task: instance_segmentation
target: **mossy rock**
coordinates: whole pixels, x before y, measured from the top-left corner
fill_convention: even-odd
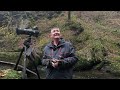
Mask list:
[[[11,69],[7,69],[5,70],[1,70],[0,73],[0,79],[21,79],[22,77],[22,76],[21,72],[16,71]]]
[[[110,73],[116,76],[120,76],[120,62],[116,61],[112,62],[111,63],[109,66],[109,73]]]
[[[89,60],[82,58],[79,57],[79,60],[75,66],[74,69],[76,71],[90,70],[96,65],[100,63],[100,61],[90,60]]]
[[[20,52],[0,52],[0,60],[3,61],[7,61],[16,63],[18,59]],[[23,59],[23,58],[24,57],[20,58]]]
[[[74,69],[75,71],[88,70],[92,68],[91,63],[89,61],[83,60],[79,60],[75,66]]]
[[[104,60],[102,61],[94,67],[95,70],[99,70],[108,71],[106,68],[106,65],[108,67],[110,65],[110,61],[106,60]]]

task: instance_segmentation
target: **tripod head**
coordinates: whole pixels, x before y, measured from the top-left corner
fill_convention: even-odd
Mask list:
[[[23,44],[28,48],[30,47],[31,44],[32,46],[31,39],[31,35],[30,35],[27,40],[25,40]]]

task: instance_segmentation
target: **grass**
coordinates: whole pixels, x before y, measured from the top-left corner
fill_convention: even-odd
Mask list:
[[[1,73],[2,71],[4,75],[0,78],[2,79],[21,79],[22,78],[22,74],[19,72],[11,69],[7,69],[5,70],[1,70]]]
[[[7,61],[15,63],[17,62],[20,52],[0,52],[0,60],[3,61]],[[21,62],[23,58],[22,56],[20,63],[21,63]]]

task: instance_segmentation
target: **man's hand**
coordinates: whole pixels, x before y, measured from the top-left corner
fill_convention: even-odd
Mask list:
[[[58,66],[61,61],[62,60],[53,59],[52,61],[52,65],[54,68],[58,67]]]

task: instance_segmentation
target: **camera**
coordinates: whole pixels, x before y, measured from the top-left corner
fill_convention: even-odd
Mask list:
[[[23,34],[31,36],[38,37],[40,33],[39,32],[37,27],[33,28],[34,29],[28,28],[23,29],[19,28],[16,28],[16,31],[17,35]]]

